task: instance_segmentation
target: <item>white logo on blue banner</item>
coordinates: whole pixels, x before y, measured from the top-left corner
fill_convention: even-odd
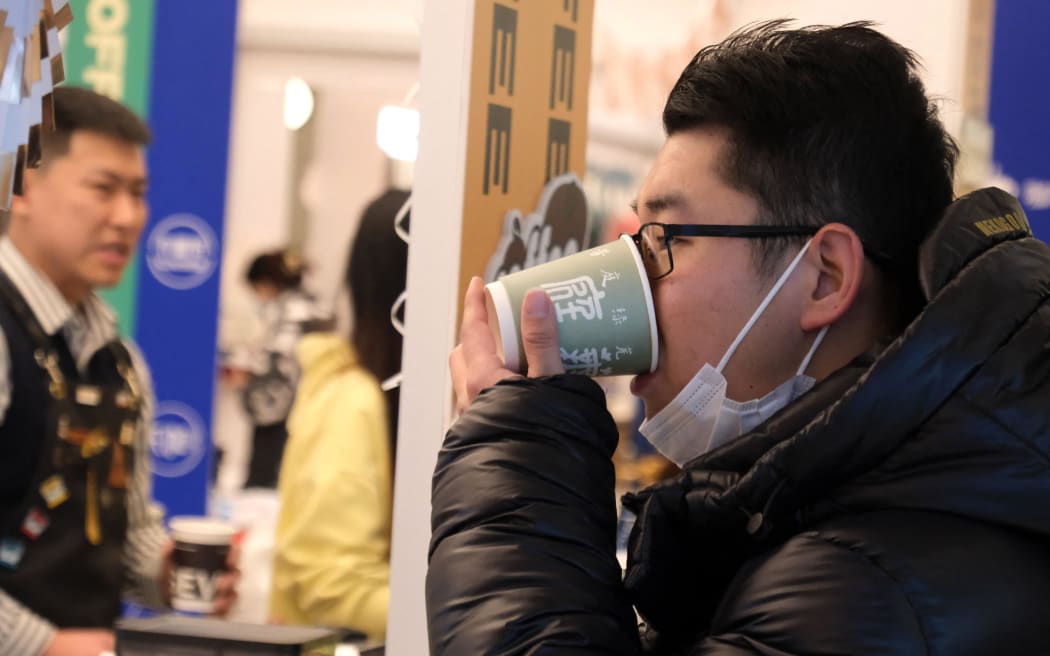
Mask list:
[[[171,478],[180,477],[192,471],[202,460],[204,455],[205,437],[203,423],[198,413],[184,403],[173,401],[166,401],[158,403],[154,417],[152,434],[150,443],[152,471],[160,477]]]
[[[158,222],[151,231],[147,242],[146,259],[149,270],[160,283],[172,289],[181,290],[192,289],[207,281],[215,270],[220,256],[217,237],[211,227],[198,216],[188,213],[172,214]]]

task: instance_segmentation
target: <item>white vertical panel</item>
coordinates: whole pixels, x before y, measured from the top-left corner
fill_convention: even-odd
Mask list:
[[[420,107],[421,111],[420,149],[415,168],[408,275],[408,291],[399,436],[395,482],[391,594],[386,653],[392,656],[415,656],[428,653],[424,598],[427,549],[430,535],[430,481],[451,408],[451,383],[447,368],[447,354],[454,344],[463,203],[474,0],[426,0],[421,51]]]

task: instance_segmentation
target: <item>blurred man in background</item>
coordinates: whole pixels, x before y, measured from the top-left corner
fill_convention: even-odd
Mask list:
[[[122,592],[145,605],[161,606],[167,597],[165,575],[171,545],[161,523],[162,512],[151,504],[148,433],[151,423],[152,391],[147,368],[136,349],[117,335],[114,314],[94,292],[117,284],[133,255],[147,216],[145,147],[151,134],[140,118],[118,103],[86,89],[61,87],[54,90],[55,132],[43,133],[40,168],[25,170],[21,195],[14,198],[7,234],[0,241],[0,576],[0,654],[95,655],[114,646],[111,628],[121,610]],[[231,581],[223,581],[222,610],[232,602]]]

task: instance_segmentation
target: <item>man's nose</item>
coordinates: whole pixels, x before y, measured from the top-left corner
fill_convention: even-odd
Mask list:
[[[138,226],[144,220],[146,209],[144,198],[129,191],[124,191],[116,194],[110,219],[111,224],[117,227],[128,229]]]

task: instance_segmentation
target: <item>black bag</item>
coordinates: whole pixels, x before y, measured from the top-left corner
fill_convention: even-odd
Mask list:
[[[265,426],[284,422],[288,417],[294,401],[299,374],[299,367],[293,355],[270,352],[269,357],[269,366],[264,373],[251,375],[242,393],[242,400],[245,410],[255,426]]]

